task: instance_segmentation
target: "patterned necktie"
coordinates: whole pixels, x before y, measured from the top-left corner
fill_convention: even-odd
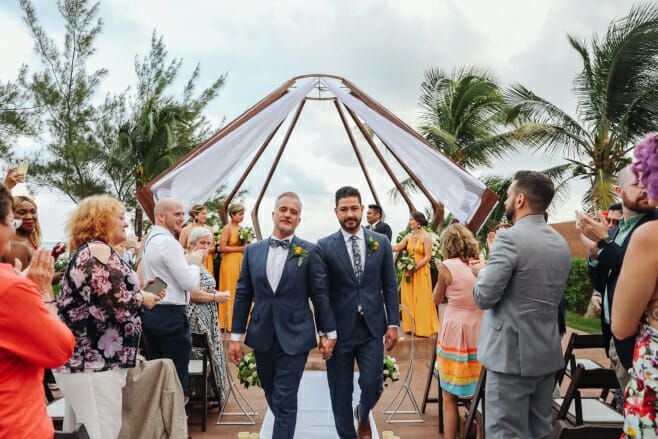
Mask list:
[[[290,240],[282,240],[274,239],[270,238],[269,246],[272,248],[281,247],[285,249],[289,248],[290,244]]]
[[[357,236],[353,236],[350,238],[352,241],[353,267],[355,276],[359,283],[361,278],[362,272],[362,263],[360,250],[357,242],[358,238]]]

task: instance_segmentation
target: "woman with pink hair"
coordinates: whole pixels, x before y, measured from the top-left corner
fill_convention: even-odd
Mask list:
[[[613,302],[611,321],[613,335],[620,340],[634,335],[638,332],[633,359],[633,366],[630,372],[631,378],[625,392],[624,412],[625,418],[624,433],[622,437],[634,438],[655,437],[658,433],[656,395],[658,388],[658,221],[649,221],[637,228],[632,237],[625,255]],[[647,189],[650,205],[655,208],[658,203],[658,135],[652,135],[635,148],[636,161],[631,168],[643,187]]]

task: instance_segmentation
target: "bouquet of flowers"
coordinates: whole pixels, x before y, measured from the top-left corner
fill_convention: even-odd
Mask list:
[[[215,241],[218,242],[220,238],[221,233],[224,227],[225,226],[221,223],[217,224],[212,226]]]
[[[399,380],[400,372],[395,358],[385,355],[384,360],[383,378],[383,382],[384,386],[388,386],[387,379],[390,379],[392,383]]]
[[[252,227],[244,227],[238,231],[238,237],[239,241],[241,244],[245,244],[251,242],[255,237],[255,233]]]
[[[243,357],[242,360],[238,366],[238,374],[237,376],[241,384],[243,384],[247,389],[251,386],[256,386],[260,387],[260,380],[257,372],[255,358],[253,351]]]
[[[405,277],[406,282],[411,282],[411,280],[408,271],[413,271],[416,267],[416,265],[413,254],[409,255],[407,251],[403,250],[400,257],[397,262],[397,267],[398,272],[403,273]]]

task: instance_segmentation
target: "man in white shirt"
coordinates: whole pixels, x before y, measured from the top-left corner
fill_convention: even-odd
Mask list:
[[[309,306],[309,296],[313,302],[318,326],[326,332],[334,331],[336,327],[326,326],[324,315],[331,312],[327,295],[312,294],[308,266],[308,255],[313,248],[312,244],[294,235],[295,230],[301,220],[301,202],[296,194],[287,191],[277,198],[273,214],[274,228],[271,238],[248,245],[245,250],[239,279],[236,288],[229,355],[232,362],[237,365],[241,360],[240,342],[247,326],[247,318],[253,303],[245,344],[254,349],[258,374],[270,408],[275,417],[272,439],[294,439],[297,411],[297,392],[309,351],[317,346],[313,314]]]
[[[147,355],[149,359],[168,358],[173,360],[184,392],[187,392],[188,378],[188,364],[190,359],[192,344],[189,322],[186,312],[186,305],[189,300],[189,292],[195,289],[199,283],[200,277],[199,266],[203,258],[203,252],[197,251],[186,256],[181,245],[174,237],[174,233],[180,233],[185,214],[181,203],[174,199],[167,198],[157,201],[154,208],[155,224],[144,244],[142,259],[142,278],[147,279],[161,278],[167,284],[166,297],[153,308],[144,312],[142,323],[147,342]]]

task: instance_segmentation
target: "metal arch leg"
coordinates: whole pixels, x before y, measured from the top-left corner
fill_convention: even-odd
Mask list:
[[[405,310],[410,317],[412,327],[411,328],[411,351],[410,355],[409,366],[401,387],[393,398],[384,409],[382,413],[390,415],[386,422],[387,423],[424,423],[424,419],[410,386],[412,381],[414,364],[414,331],[413,316],[407,307],[400,305],[400,308]],[[393,419],[393,417],[400,414],[410,414],[417,415],[418,419],[401,420]],[[408,398],[412,405],[413,410],[399,410],[403,402]],[[400,395],[402,395],[392,411],[388,408],[397,400]]]
[[[227,393],[226,397],[223,401],[222,408],[217,418],[216,425],[255,425],[255,420],[251,417],[258,414],[254,409],[246,398],[241,392],[238,385],[233,378],[229,369],[228,348],[228,340],[224,339],[224,354],[225,371],[229,385],[229,390]],[[232,395],[240,410],[239,412],[225,412]],[[240,422],[236,421],[222,421],[222,416],[246,416],[249,420]],[[227,311],[224,321],[227,328],[228,316],[233,308],[232,305]],[[246,410],[242,402],[246,405],[250,411]]]

